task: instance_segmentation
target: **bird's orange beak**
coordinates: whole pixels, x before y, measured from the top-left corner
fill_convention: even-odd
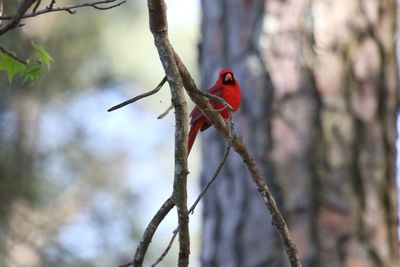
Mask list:
[[[233,81],[233,78],[231,73],[227,73],[225,76],[225,81],[224,79],[225,82],[232,81]]]

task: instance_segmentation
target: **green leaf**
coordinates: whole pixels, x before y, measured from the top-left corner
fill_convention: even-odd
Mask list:
[[[0,71],[6,71],[9,83],[13,83],[12,82],[16,74],[22,74],[24,79],[23,83],[30,81],[31,84],[35,83],[42,74],[43,70],[43,66],[46,65],[49,69],[50,63],[54,60],[48,53],[43,46],[33,43],[32,44],[35,51],[26,62],[26,65],[11,56],[15,54],[15,52],[11,55],[4,53],[0,53]]]
[[[43,46],[33,43],[32,44],[32,45],[36,51],[40,62],[44,64],[49,68],[50,67],[50,63],[54,60],[53,59],[45,49]]]
[[[0,70],[2,70],[6,71],[9,83],[11,83],[14,77],[17,73],[22,73],[25,71],[26,67],[25,65],[7,54],[3,53],[0,53]]]
[[[25,82],[29,80],[31,83],[32,85],[42,74],[42,65],[43,64],[40,63],[30,66],[27,67],[23,74],[24,75],[24,79],[23,82]]]

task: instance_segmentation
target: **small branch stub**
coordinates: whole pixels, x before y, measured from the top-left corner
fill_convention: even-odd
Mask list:
[[[164,76],[164,77],[161,81],[156,88],[150,91],[134,97],[119,104],[112,107],[107,110],[109,112],[116,110],[125,106],[133,103],[141,99],[152,95],[156,93],[160,90],[167,80],[166,76]]]

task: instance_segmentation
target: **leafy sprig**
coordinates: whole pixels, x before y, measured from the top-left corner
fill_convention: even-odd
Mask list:
[[[24,83],[29,82],[32,84],[36,82],[42,75],[44,66],[50,69],[50,65],[54,60],[44,47],[36,43],[32,43],[33,52],[29,59],[25,61],[18,60],[17,56],[15,52],[8,53],[2,52],[0,54],[0,71],[4,71],[6,73],[9,83],[11,83],[17,75],[22,75]]]

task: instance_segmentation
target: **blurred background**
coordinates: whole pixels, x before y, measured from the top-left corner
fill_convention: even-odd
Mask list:
[[[49,14],[26,21],[26,26],[8,33],[1,42],[16,51],[23,57],[31,53],[31,40],[44,46],[54,59],[54,63],[32,87],[17,80],[11,86],[3,72],[0,77],[0,178],[0,266],[117,266],[132,260],[137,243],[149,221],[162,203],[172,193],[174,130],[173,112],[160,121],[156,119],[170,104],[170,94],[167,84],[159,93],[120,110],[108,113],[108,108],[136,95],[153,89],[163,77],[163,71],[148,26],[147,4],[142,1],[128,1],[122,7],[104,11],[84,7],[73,16],[66,12]],[[197,46],[199,38],[199,2],[182,1],[168,1],[172,42],[193,74],[197,73]],[[165,248],[176,226],[176,212],[172,211],[160,228],[151,246],[149,260],[154,261]],[[191,158],[191,173],[189,179],[191,202],[198,191],[197,183],[200,164],[196,149]],[[200,209],[191,218],[193,257],[192,263],[196,262]],[[176,260],[172,252],[160,266],[170,266]],[[60,1],[60,7],[75,1]],[[4,5],[10,8],[11,2]]]
[[[249,146],[274,193],[296,241],[304,266],[317,267],[392,267],[398,264],[398,210],[396,174],[396,154],[398,95],[396,57],[397,1],[249,0],[168,0],[169,35],[172,43],[201,88],[209,88],[215,81],[219,68],[232,68],[242,88],[242,106],[235,116],[235,128]],[[4,72],[0,76],[0,266],[12,267],[61,266],[117,266],[131,261],[144,229],[161,204],[172,193],[174,124],[173,112],[160,121],[156,118],[170,106],[170,93],[167,85],[157,94],[111,113],[105,111],[115,104],[152,89],[162,80],[163,72],[149,27],[146,1],[130,0],[122,6],[104,11],[87,8],[78,10],[76,14],[53,13],[26,20],[25,25],[2,36],[1,44],[26,58],[32,53],[31,41],[43,45],[55,60],[35,85],[23,84],[20,76],[10,85]],[[191,242],[191,266],[289,266],[280,240],[240,158],[232,152],[220,177],[190,218]],[[213,128],[198,137],[189,159],[189,203],[193,202],[201,187],[210,178],[222,155],[225,142]],[[144,266],[149,266],[164,250],[177,224],[175,209],[160,226],[150,247]],[[177,248],[176,243],[172,251],[159,266],[176,266]],[[4,1],[5,9],[13,10],[17,4]],[[57,1],[60,6],[80,1]]]

